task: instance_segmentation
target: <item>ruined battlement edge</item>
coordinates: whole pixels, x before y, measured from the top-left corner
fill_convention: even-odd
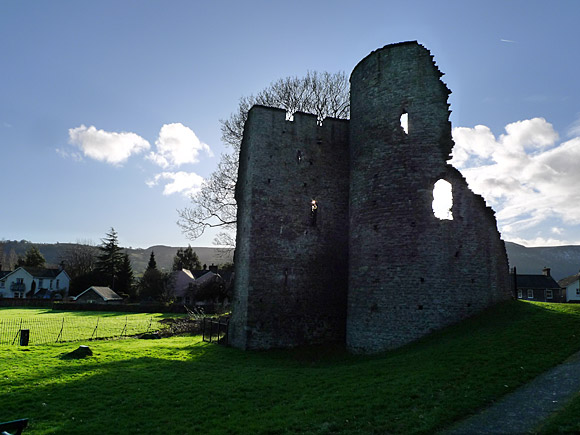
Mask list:
[[[389,45],[366,56],[351,73],[351,121],[326,118],[320,126],[315,116],[296,112],[293,121],[287,121],[284,110],[255,106],[251,109],[244,129],[236,194],[238,220],[235,268],[236,278],[228,342],[242,349],[268,349],[329,342],[345,343],[351,352],[370,353],[396,348],[477,313],[491,305],[511,297],[506,250],[497,230],[495,215],[480,196],[470,191],[463,176],[447,163],[453,147],[447,89],[429,51],[415,41]],[[452,220],[437,219],[432,212],[433,186],[441,178],[451,184],[453,197]],[[407,132],[401,124],[401,114],[408,118]]]

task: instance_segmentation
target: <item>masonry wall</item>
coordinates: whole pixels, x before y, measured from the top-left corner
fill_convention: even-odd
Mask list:
[[[429,51],[415,42],[391,45],[372,53],[357,65],[351,76],[351,110],[350,133],[351,172],[350,195],[350,243],[347,347],[354,352],[376,352],[401,346],[426,334],[467,317],[499,301],[510,297],[507,255],[497,229],[493,211],[486,207],[484,200],[471,192],[461,174],[446,163],[453,146],[447,99],[450,92],[440,79],[442,75],[434,63]],[[432,212],[433,186],[441,178],[451,183],[453,194],[453,220],[438,220]],[[403,113],[408,113],[408,135],[402,128],[400,118]]]
[[[284,110],[255,106],[250,111],[245,127],[236,194],[238,209],[238,222],[235,265],[236,275],[229,342],[234,346],[246,349],[284,347],[323,342],[345,342],[347,284],[348,280],[348,191],[349,180],[348,121],[328,119],[319,127],[315,116],[296,112],[293,121],[287,121]],[[311,211],[312,199],[317,202],[316,222],[314,224]]]

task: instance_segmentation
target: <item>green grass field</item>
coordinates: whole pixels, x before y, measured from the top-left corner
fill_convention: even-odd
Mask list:
[[[545,434],[555,434],[557,433],[576,434],[580,433],[580,394],[578,394],[567,406],[559,412],[556,413],[540,426],[539,432]]]
[[[129,336],[161,328],[158,321],[169,316],[165,314],[103,312],[89,312],[77,311],[73,312],[55,311],[50,309],[18,308],[1,308],[0,313],[0,345],[11,344],[18,341],[18,333],[20,329],[28,329],[30,333],[30,345],[70,341],[86,340],[92,338],[105,338],[119,336]]]
[[[27,434],[241,433],[276,434],[280,433],[349,434],[384,433],[431,433],[473,413],[558,363],[580,349],[580,306],[510,302],[489,310],[482,315],[398,350],[374,356],[354,356],[337,347],[313,347],[282,351],[248,352],[201,342],[199,337],[185,336],[156,340],[133,339],[89,342],[95,355],[83,360],[61,360],[61,354],[74,350],[79,342],[25,347],[0,346],[0,390],[2,394],[0,421],[24,418],[32,419]]]

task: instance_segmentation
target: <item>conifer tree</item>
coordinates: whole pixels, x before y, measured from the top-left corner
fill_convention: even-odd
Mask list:
[[[163,299],[166,288],[166,282],[167,278],[164,273],[158,270],[154,254],[152,250],[147,268],[139,282],[139,295],[142,300],[155,300],[159,301]]]
[[[16,265],[18,267],[24,266],[33,267],[40,267],[40,268],[45,266],[46,260],[37,247],[33,245],[26,252],[24,256],[19,258]]]
[[[113,227],[111,229],[104,239],[102,239],[102,245],[98,247],[100,253],[97,258],[97,262],[96,269],[102,274],[104,279],[109,287],[114,290],[116,289],[116,283],[121,266],[123,262],[123,254],[121,249],[118,244],[118,236]]]
[[[190,270],[197,270],[201,269],[201,264],[199,259],[197,255],[193,250],[190,244],[186,249],[179,248],[174,258],[172,270],[176,271],[184,269]]]
[[[135,293],[133,286],[134,276],[130,260],[129,255],[125,253],[123,257],[123,261],[120,268],[119,273],[118,271],[117,286],[118,290],[125,293],[134,299]]]
[[[150,270],[157,269],[157,266],[155,258],[154,251],[152,251],[150,257],[147,268],[146,270]]]

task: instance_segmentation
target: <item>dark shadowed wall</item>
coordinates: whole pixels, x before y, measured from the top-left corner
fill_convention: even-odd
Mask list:
[[[494,213],[481,197],[472,193],[460,173],[446,163],[453,146],[449,119],[448,90],[428,50],[414,41],[386,46],[361,61],[351,75],[351,122],[328,119],[319,127],[315,116],[298,113],[288,122],[283,110],[256,106],[250,112],[245,126],[236,194],[238,209],[235,288],[229,341],[236,347],[263,349],[333,341],[345,342],[352,352],[375,352],[398,347],[437,329],[464,319],[499,301],[511,298],[506,251],[497,229]],[[452,184],[453,220],[439,220],[432,212],[434,183],[442,178]],[[402,114],[408,115],[408,133],[403,130],[400,120]],[[317,201],[316,218],[312,217],[311,200]]]
[[[293,121],[286,121],[286,111],[256,105],[251,110],[245,127],[236,197],[238,204],[238,224],[236,258],[236,284],[229,341],[236,346],[247,348],[287,347],[302,344],[345,340],[348,249],[348,188],[349,176],[348,121],[328,119],[320,127],[314,115],[295,113]],[[312,212],[312,200],[316,201],[316,217]]]

